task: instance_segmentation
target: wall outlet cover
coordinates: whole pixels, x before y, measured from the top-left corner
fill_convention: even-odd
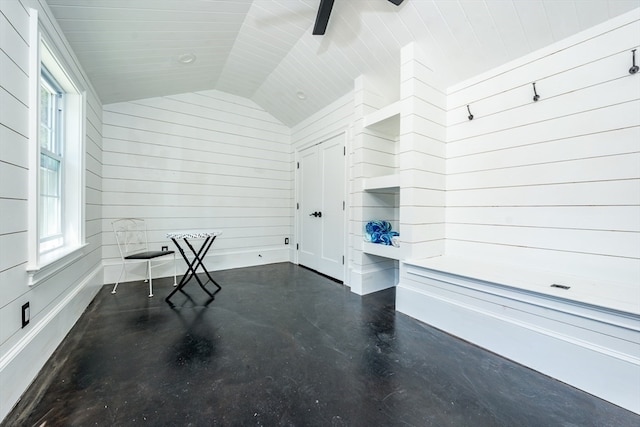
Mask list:
[[[28,302],[23,305],[22,306],[22,328],[24,328],[30,321],[30,306],[29,302]]]

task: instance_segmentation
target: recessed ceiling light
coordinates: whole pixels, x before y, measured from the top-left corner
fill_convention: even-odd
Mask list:
[[[182,63],[183,64],[190,64],[194,62],[195,62],[196,58],[195,54],[191,53],[185,53],[178,56],[178,62]]]
[[[296,92],[296,94],[297,98],[301,100],[305,100],[307,99],[307,95],[302,91],[300,90]]]

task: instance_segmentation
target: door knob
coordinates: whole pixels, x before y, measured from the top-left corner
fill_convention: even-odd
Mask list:
[[[321,217],[322,217],[322,213],[317,211],[312,213],[308,216]]]

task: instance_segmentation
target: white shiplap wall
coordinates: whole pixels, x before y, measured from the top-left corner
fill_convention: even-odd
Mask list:
[[[119,270],[116,265],[118,253],[110,222],[119,217],[139,217],[147,220],[150,248],[159,250],[162,245],[173,245],[164,237],[168,231],[190,229],[219,229],[223,231],[210,252],[216,259],[207,266],[212,270],[290,260],[290,246],[284,246],[284,239],[292,236],[292,159],[289,129],[252,102],[246,99],[218,91],[205,91],[104,106],[104,174],[103,216],[105,272],[105,283],[116,281]],[[134,268],[127,280],[139,279],[144,270]],[[158,272],[159,276],[167,276],[171,271],[168,265],[166,270]]]
[[[102,284],[101,176],[102,172],[102,106],[44,2],[27,0],[1,0],[0,5],[0,420],[7,414],[84,310]],[[85,229],[87,246],[84,250],[85,255],[51,276],[30,287],[26,271],[28,259],[28,154],[29,132],[29,102],[30,7],[35,8],[42,23],[65,62],[87,91],[86,119]],[[31,321],[25,328],[21,328],[21,305],[30,302]]]
[[[401,92],[402,102],[400,147],[399,152],[401,190],[400,195],[401,244],[404,258],[430,257],[440,255],[445,251],[445,221],[446,143],[446,96],[444,86],[432,69],[433,66],[417,44],[410,44],[402,49],[401,82]]]
[[[640,74],[630,75],[631,50],[640,46],[640,14],[637,10],[610,22],[450,89],[448,97],[447,192],[447,254],[489,258],[512,264],[524,265],[597,279],[634,284],[640,283],[640,96]],[[536,82],[540,100],[534,103],[532,82]],[[467,103],[475,117],[473,121],[467,121]],[[634,293],[640,307],[640,293]]]
[[[640,74],[630,75],[631,50],[640,46],[640,8],[447,90],[445,255],[402,262],[396,297],[396,309],[445,331],[634,412],[640,413],[640,200]],[[536,82],[540,100],[534,103],[532,82]],[[550,287],[553,283],[568,286],[567,290]],[[468,121],[467,103],[475,119]]]

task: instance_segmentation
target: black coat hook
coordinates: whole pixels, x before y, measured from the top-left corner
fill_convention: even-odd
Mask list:
[[[537,93],[536,88],[536,84],[537,83],[533,82],[533,86],[534,94],[533,101],[536,102],[540,99],[540,97]]]
[[[469,114],[468,118],[469,120],[473,120],[474,116],[471,114],[469,105],[467,105],[467,109]]]
[[[629,73],[633,75],[634,74],[636,74],[639,70],[640,69],[636,64],[636,59],[635,55],[636,49],[633,49],[632,52],[633,60],[633,64],[631,68],[629,69]]]

